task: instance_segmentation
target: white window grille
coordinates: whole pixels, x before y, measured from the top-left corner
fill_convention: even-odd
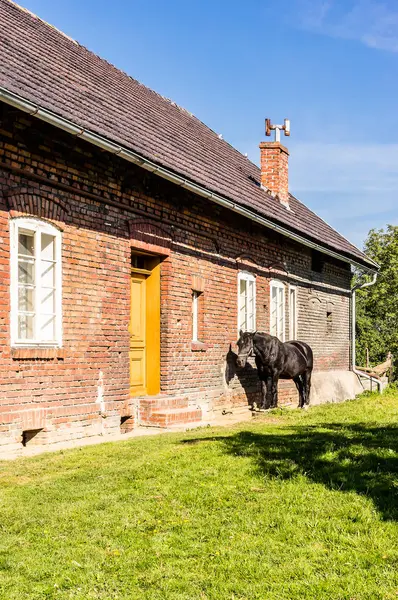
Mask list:
[[[244,272],[240,272],[238,276],[238,330],[253,332],[256,327],[256,281],[254,275]]]
[[[11,221],[11,346],[42,346],[53,347],[62,345],[62,315],[61,232],[47,222],[32,218],[18,218]]]
[[[297,338],[297,288],[293,286],[289,286],[289,339],[293,340]]]
[[[277,337],[282,341],[284,341],[285,335],[285,287],[283,283],[278,281],[271,281],[270,288],[271,303],[270,320],[270,334]]]

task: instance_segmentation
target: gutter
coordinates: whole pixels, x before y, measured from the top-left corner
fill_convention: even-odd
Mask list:
[[[143,157],[137,153],[108,140],[104,137],[79,126],[69,120],[59,116],[55,113],[40,106],[0,86],[0,100],[49,124],[69,133],[121,158],[137,165],[181,187],[210,200],[248,219],[272,230],[301,244],[354,266],[368,273],[373,273],[378,269],[378,265],[373,261],[368,259],[373,266],[368,267],[337,252],[330,250],[287,229],[216,193],[212,192],[201,186]]]
[[[379,394],[381,391],[381,381],[373,377],[367,373],[362,372],[357,370],[355,366],[356,358],[356,290],[371,286],[375,284],[378,276],[378,272],[374,272],[372,281],[361,284],[355,285],[351,290],[351,313],[352,335],[351,343],[352,371],[354,373],[359,377],[364,377],[371,381],[371,386],[374,381],[378,387]]]

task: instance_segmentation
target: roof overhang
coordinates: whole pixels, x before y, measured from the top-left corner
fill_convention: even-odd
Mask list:
[[[321,245],[314,241],[284,227],[225,197],[213,192],[202,186],[154,162],[131,150],[76,124],[71,121],[16,94],[0,86],[0,99],[5,103],[14,107],[75,136],[86,141],[127,161],[135,164],[181,187],[210,200],[236,213],[299,243],[342,261],[348,263],[361,270],[370,273],[378,271],[379,265],[367,257],[368,265],[363,264],[357,260]]]

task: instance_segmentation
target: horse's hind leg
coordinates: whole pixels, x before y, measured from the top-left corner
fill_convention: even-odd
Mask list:
[[[307,369],[303,374],[302,376],[304,389],[305,397],[305,404],[309,404],[310,400],[311,380],[312,373],[312,369]]]
[[[297,376],[293,378],[293,379],[296,385],[299,395],[299,406],[301,409],[304,405],[305,399],[304,395],[304,391],[305,387],[304,387],[302,379],[300,375]]]

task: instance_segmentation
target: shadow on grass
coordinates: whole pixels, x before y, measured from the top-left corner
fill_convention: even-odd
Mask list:
[[[322,424],[322,426],[288,427],[281,428],[279,433],[259,433],[245,431],[229,436],[184,440],[183,443],[198,443],[202,441],[215,441],[223,444],[225,451],[232,455],[251,457],[262,474],[268,478],[287,480],[302,474],[312,481],[323,484],[330,489],[344,492],[351,491],[370,497],[385,520],[398,520],[398,425],[385,426]]]

